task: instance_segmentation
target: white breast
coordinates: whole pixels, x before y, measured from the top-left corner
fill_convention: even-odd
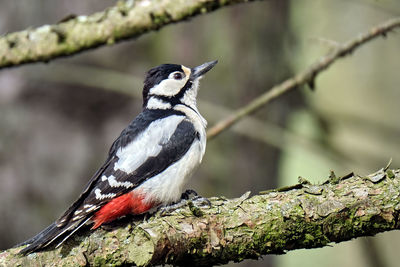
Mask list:
[[[145,201],[156,201],[165,204],[177,201],[180,197],[184,186],[188,179],[199,165],[203,157],[205,148],[205,139],[200,141],[196,139],[185,155],[181,159],[170,166],[165,170],[159,174],[151,178],[134,190],[146,195]]]
[[[193,123],[194,127],[199,134],[199,139],[195,139],[188,151],[181,159],[170,166],[164,171],[148,180],[134,190],[140,190],[141,192],[145,192],[147,201],[151,201],[155,199],[161,203],[166,204],[179,200],[185,185],[190,177],[200,164],[204,155],[206,147],[206,133],[205,128],[207,122],[198,112],[196,107],[190,108],[184,105],[176,105],[174,109],[182,112],[186,115],[186,119]]]

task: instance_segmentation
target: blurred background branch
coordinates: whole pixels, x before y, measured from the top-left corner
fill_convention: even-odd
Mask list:
[[[207,131],[208,139],[212,139],[244,117],[255,112],[272,100],[289,91],[308,84],[313,91],[314,89],[316,76],[326,69],[338,59],[346,56],[352,53],[353,51],[369,41],[378,37],[386,37],[386,34],[395,28],[400,26],[400,17],[388,20],[377,26],[375,26],[368,31],[354,38],[343,44],[337,44],[331,53],[321,58],[307,69],[304,71],[299,73],[293,77],[286,80],[283,83],[276,85],[263,94],[255,98],[253,101],[237,110],[227,118],[219,122]]]

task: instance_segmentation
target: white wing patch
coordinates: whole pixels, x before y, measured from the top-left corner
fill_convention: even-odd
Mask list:
[[[107,180],[110,186],[113,187],[119,187],[124,186],[122,187],[128,188],[133,187],[133,185],[132,183],[128,181],[122,182],[117,181],[115,176],[111,175],[108,177],[104,175],[101,178],[102,181],[106,181]]]
[[[112,198],[116,196],[117,195],[113,193],[105,194],[101,194],[101,190],[97,188],[95,191],[96,199],[101,200],[108,198]]]
[[[121,170],[128,174],[130,174],[145,162],[150,157],[156,156],[160,153],[163,144],[169,140],[175,131],[178,125],[185,117],[181,115],[174,115],[154,121],[139,135],[129,144],[122,148],[118,148],[116,155],[119,159],[114,165],[114,171]]]

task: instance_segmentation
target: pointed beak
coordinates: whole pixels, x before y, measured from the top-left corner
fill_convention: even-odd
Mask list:
[[[201,77],[202,76],[207,72],[213,68],[218,62],[217,60],[209,62],[208,62],[196,67],[195,67],[191,69],[191,80],[194,80]]]

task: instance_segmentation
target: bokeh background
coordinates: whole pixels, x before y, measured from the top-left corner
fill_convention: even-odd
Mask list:
[[[153,32],[136,39],[82,53],[71,57],[54,60],[46,64],[33,64],[0,71],[0,249],[5,249],[35,234],[56,219],[80,193],[83,186],[103,161],[112,142],[141,109],[141,92],[144,75],[149,68],[167,62],[195,66],[209,60],[219,59],[219,64],[202,81],[199,108],[211,125],[283,80],[304,69],[335,46],[337,42],[345,41],[389,18],[400,15],[400,2],[396,0],[316,0],[271,0],[234,6]],[[251,122],[245,120],[208,143],[208,148],[202,165],[189,186],[206,197],[221,195],[232,198],[249,191],[256,193],[263,190],[296,183],[298,175],[318,183],[327,178],[331,169],[339,176],[353,171],[360,174],[368,174],[384,166],[393,157],[393,168],[400,167],[400,35],[398,30],[381,39],[369,43],[319,76],[316,81],[316,92],[303,88],[282,96],[252,116]],[[228,266],[329,266],[383,266],[398,266],[400,239],[400,232],[394,231],[371,238],[363,238],[319,249],[294,251],[281,256],[266,256],[258,261],[249,260]],[[84,15],[103,10],[117,1],[103,0],[70,1],[30,0],[9,1],[0,0],[0,34],[55,23],[70,14]]]

